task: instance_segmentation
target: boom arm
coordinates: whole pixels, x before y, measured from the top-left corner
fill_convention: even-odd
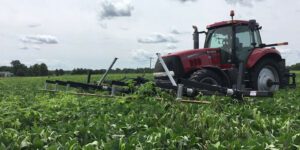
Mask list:
[[[268,44],[260,44],[259,47],[261,48],[268,47],[279,46],[288,45],[288,42],[284,42],[282,43]]]

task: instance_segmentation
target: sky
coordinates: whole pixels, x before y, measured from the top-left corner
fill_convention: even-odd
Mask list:
[[[286,59],[288,65],[300,62],[300,17],[300,0],[294,0],[183,0],[0,0],[0,65],[10,65],[11,60],[19,60],[23,63],[29,66],[37,63],[46,63],[50,69],[56,69],[60,68],[69,70],[75,68],[85,68],[98,69],[107,68],[112,61],[114,57],[119,58],[114,68],[132,68],[149,67],[149,58],[154,57],[157,52],[164,54],[181,50],[192,49],[193,45],[192,36],[192,25],[197,25],[200,30],[205,30],[207,25],[217,22],[230,19],[229,12],[235,10],[235,19],[247,20],[256,19],[262,27],[261,35],[264,43],[289,42],[288,46],[277,47]],[[204,36],[200,38],[200,43],[203,43]]]

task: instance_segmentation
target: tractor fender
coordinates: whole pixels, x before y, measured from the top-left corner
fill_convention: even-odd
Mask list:
[[[246,68],[251,68],[255,66],[257,62],[258,62],[263,59],[267,57],[270,58],[275,59],[273,60],[278,60],[278,61],[282,60],[280,53],[278,50],[271,48],[257,48],[255,49],[254,49],[250,55],[249,55],[247,63]]]
[[[231,85],[231,81],[229,77],[223,70],[218,67],[214,66],[204,66],[201,68],[205,69],[210,70],[221,76],[222,80],[224,81],[224,85],[222,86],[230,87]]]

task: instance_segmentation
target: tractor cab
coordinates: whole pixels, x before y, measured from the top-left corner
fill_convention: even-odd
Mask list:
[[[252,45],[258,45],[262,44],[258,28],[254,30],[254,34],[252,34],[252,32],[247,24],[242,22],[243,21],[234,21],[232,21],[237,23],[233,25],[231,25],[231,24],[220,27],[214,28],[213,27],[209,28],[207,34],[205,42],[204,48],[220,48],[221,50],[221,63],[231,63],[235,62],[235,63],[247,60],[247,58],[253,49],[255,47]]]

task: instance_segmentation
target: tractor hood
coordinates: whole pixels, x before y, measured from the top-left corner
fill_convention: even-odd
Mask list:
[[[175,56],[183,58],[185,56],[189,58],[197,57],[198,56],[202,54],[214,53],[219,50],[221,49],[218,48],[205,48],[201,49],[197,49],[187,50],[171,53],[170,53],[166,55],[162,56],[163,58],[168,57]]]
[[[212,65],[216,66],[220,65],[220,49],[218,48],[204,48],[202,49],[197,49],[181,51],[167,54],[167,55],[162,56],[163,59],[168,68],[175,77],[175,78],[182,77],[188,74],[188,73],[198,69],[204,66],[207,66]],[[165,76],[164,70],[161,64],[157,60],[154,71],[155,73],[155,77],[163,76],[161,75],[163,74]]]

